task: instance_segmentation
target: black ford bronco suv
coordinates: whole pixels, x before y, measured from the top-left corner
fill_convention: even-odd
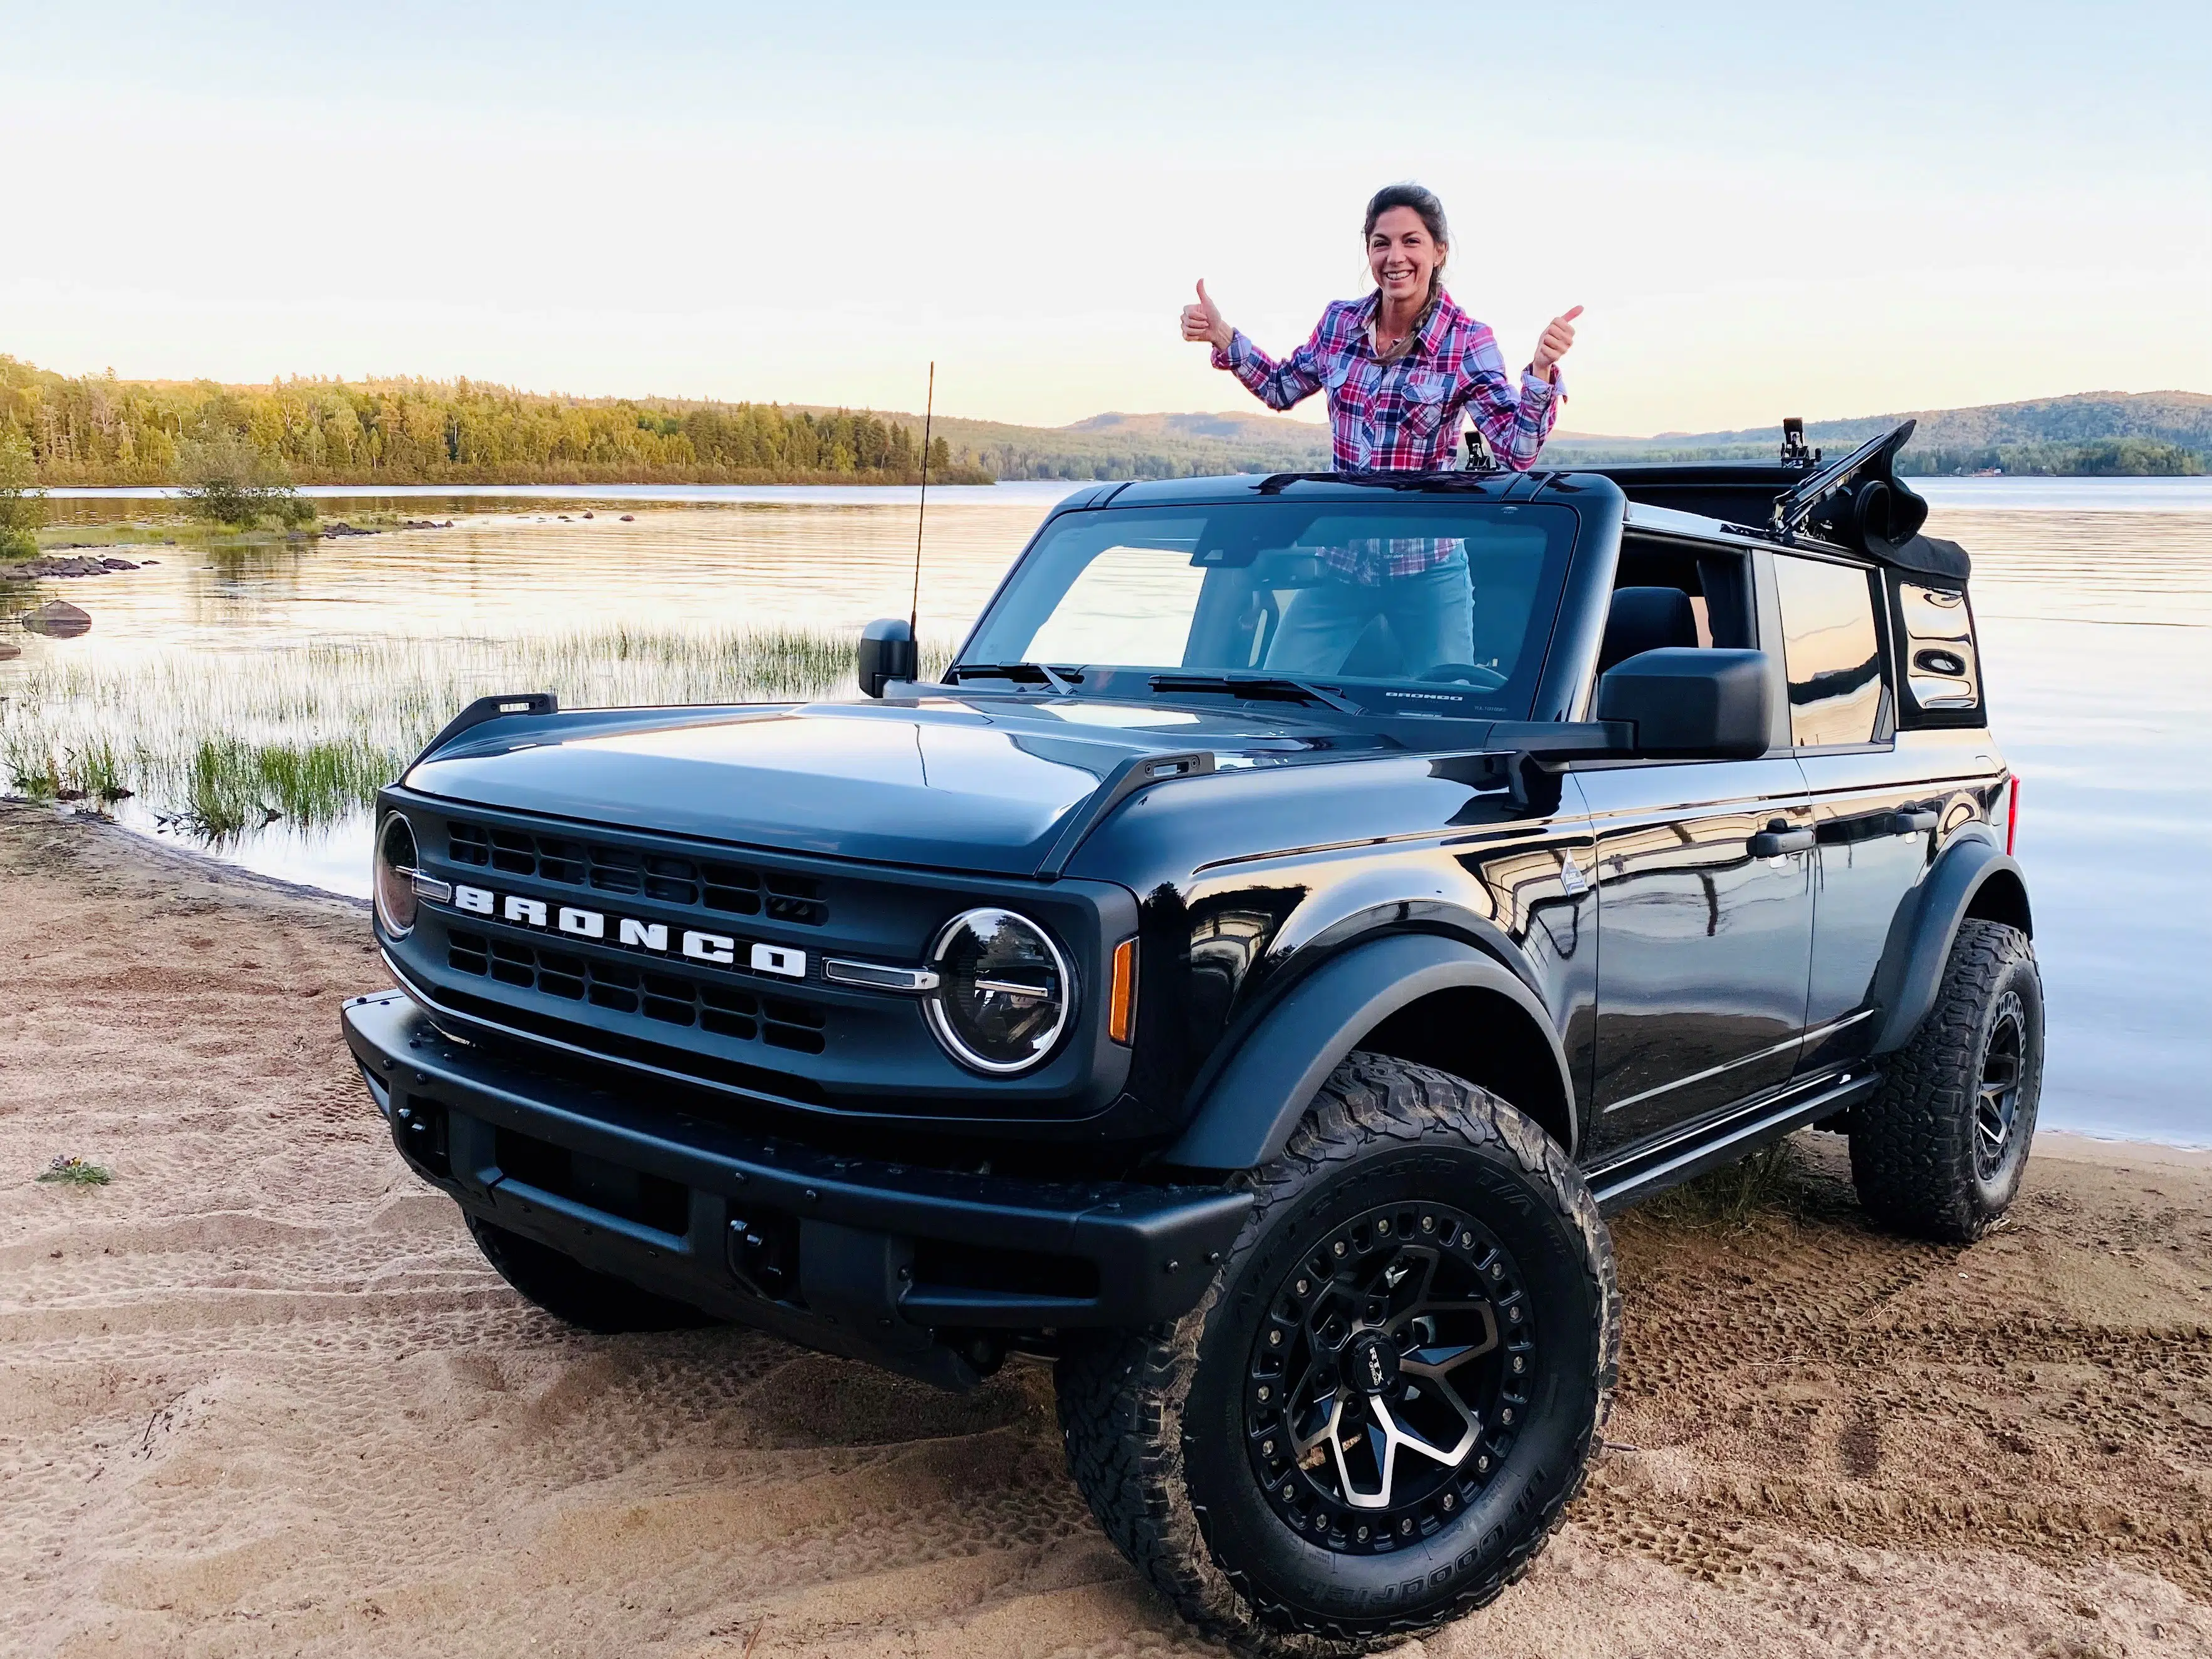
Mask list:
[[[491,1264],[540,1307],[594,1331],[730,1320],[957,1389],[1018,1354],[1052,1362],[1072,1474],[1114,1540],[1182,1613],[1217,1635],[1272,1651],[1349,1651],[1423,1631],[1491,1599],[1524,1570],[1559,1520],[1606,1423],[1622,1317],[1604,1213],[1810,1124],[1845,1132],[1863,1200],[1886,1224],[1942,1239],[1972,1239],[2014,1198],[2037,1112],[2045,1024],[2008,769],[1990,736],[1962,550],[1919,533],[1928,509],[1893,475],[1903,427],[1839,462],[1561,471],[1206,478],[1080,488],[1038,530],[939,684],[921,684],[905,620],[867,630],[854,702],[562,712],[542,694],[472,705],[379,800],[374,928],[398,988],[349,1002],[344,1035],[406,1164],[457,1201]]]

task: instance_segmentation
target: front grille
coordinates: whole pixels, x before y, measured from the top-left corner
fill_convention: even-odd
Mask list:
[[[653,970],[579,954],[553,951],[477,933],[456,931],[448,933],[448,963],[457,971],[677,1026],[693,1027],[720,1036],[817,1055],[826,1047],[826,1010],[809,1000],[720,985],[681,974]]]
[[[817,882],[810,878],[746,866],[448,820],[448,855],[453,863],[617,894],[636,895],[677,904],[816,927],[826,925],[830,915]]]

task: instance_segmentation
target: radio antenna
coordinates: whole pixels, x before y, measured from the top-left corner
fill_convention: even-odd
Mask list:
[[[919,589],[921,579],[932,426],[933,416],[933,390],[934,364],[933,360],[929,365],[926,404],[924,442],[921,454],[921,489],[918,505],[916,551],[909,621],[910,637],[915,642],[917,672],[919,668],[918,617]]]

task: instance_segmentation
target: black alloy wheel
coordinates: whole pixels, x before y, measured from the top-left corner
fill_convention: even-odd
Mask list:
[[[1280,1277],[1267,1320],[1252,1343],[1246,1411],[1248,1454],[1273,1509],[1291,1528],[1338,1553],[1370,1554],[1437,1532],[1464,1511],[1510,1450],[1516,1421],[1526,1419],[1534,1322],[1516,1263],[1491,1231],[1467,1212],[1443,1203],[1401,1203],[1372,1208],[1341,1224]]]
[[[1931,1010],[1908,1042],[1881,1060],[1885,1076],[1878,1093],[1851,1109],[1849,1131],[1854,1180],[1863,1202],[1875,1218],[1899,1231],[1946,1242],[1971,1243],[1992,1225],[2016,1197],[2024,1176],[2035,1127],[2042,1079],[2045,1021],[2041,982],[2033,945],[2024,933],[2004,924],[1974,918],[1960,923]]]
[[[2028,1038],[2026,1011],[2018,991],[2008,989],[2001,995],[1983,1048],[1975,1112],[1975,1168],[1978,1179],[1985,1183],[1995,1180],[2002,1170],[2011,1150],[2025,1072]]]
[[[1609,1237],[1587,1186],[1563,1150],[1521,1111],[1465,1079],[1389,1056],[1356,1052],[1323,1085],[1279,1159],[1245,1176],[1255,1203],[1199,1306],[1174,1324],[1139,1331],[1073,1334],[1055,1374],[1070,1471],[1109,1537],[1189,1620],[1243,1650],[1304,1656],[1360,1651],[1429,1631],[1492,1599],[1525,1571],[1559,1523],[1601,1436],[1617,1368],[1621,1312]]]

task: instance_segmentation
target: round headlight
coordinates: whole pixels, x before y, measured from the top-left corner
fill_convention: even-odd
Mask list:
[[[416,844],[410,823],[400,812],[387,813],[378,830],[374,859],[374,895],[375,908],[387,934],[394,938],[404,938],[415,926],[418,904],[412,880],[419,864]]]
[[[1068,1024],[1074,999],[1073,978],[1059,948],[1041,927],[1012,911],[981,908],[958,915],[940,932],[931,954],[940,983],[926,1005],[932,1024],[941,1042],[959,1061],[977,1070],[995,1074],[1016,1073],[1040,1064],[1048,1056]]]

